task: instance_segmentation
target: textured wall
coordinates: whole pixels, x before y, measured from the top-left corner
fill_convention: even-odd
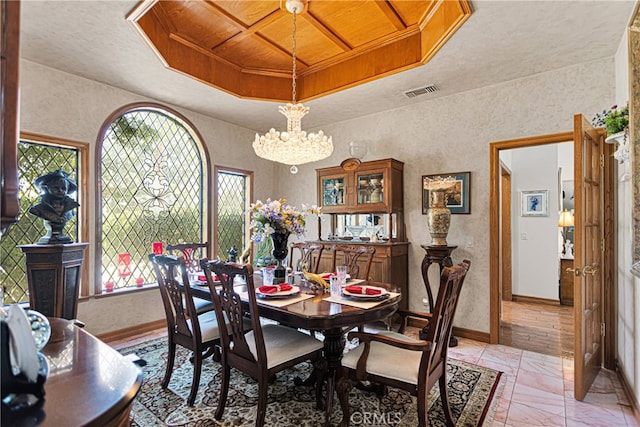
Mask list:
[[[513,282],[512,291],[513,295],[534,297],[558,301],[558,274],[559,270],[558,249],[558,175],[557,144],[513,149],[511,168],[512,174],[512,245],[513,263],[512,268]],[[539,191],[548,190],[547,215],[538,217],[521,216],[521,191]]]
[[[46,67],[23,59],[20,65],[21,100],[20,123],[22,130],[90,144],[89,212],[90,230],[90,243],[95,241],[95,189],[94,147],[99,130],[106,118],[119,107],[135,102],[154,101],[136,94]],[[198,130],[210,155],[212,173],[215,164],[255,171],[254,192],[259,196],[272,193],[271,189],[276,181],[275,172],[277,168],[274,163],[260,160],[253,153],[251,145],[255,132],[171,105],[188,119]],[[149,291],[120,296],[116,295],[80,301],[79,318],[85,322],[89,331],[95,334],[99,334],[161,319],[165,317],[158,291]],[[85,254],[85,262],[93,273],[95,267],[95,245],[90,245]],[[208,241],[213,241],[213,230]]]
[[[422,300],[426,295],[420,273],[420,264],[424,255],[420,245],[429,241],[425,217],[421,212],[421,176],[425,174],[471,171],[471,215],[453,215],[448,241],[459,246],[453,254],[454,260],[472,259],[472,266],[461,296],[456,326],[484,332],[489,332],[489,181],[489,144],[495,141],[560,132],[571,131],[573,124],[573,114],[582,112],[589,118],[614,98],[614,73],[613,58],[561,69],[448,97],[430,100],[412,106],[321,127],[334,138],[335,152],[329,159],[301,169],[297,176],[292,176],[283,167],[280,172],[279,191],[297,203],[315,199],[315,168],[336,165],[349,156],[348,143],[353,140],[367,140],[369,145],[369,152],[364,161],[392,157],[405,162],[405,220],[410,244],[409,265],[410,287],[410,307],[423,310]],[[471,240],[474,247],[466,247]]]
[[[256,198],[285,196],[293,203],[316,203],[315,168],[336,165],[348,157],[348,141],[367,139],[370,152],[364,160],[392,157],[405,162],[405,220],[409,241],[410,307],[422,310],[422,300],[426,295],[420,274],[420,264],[424,254],[419,245],[429,241],[425,217],[421,212],[421,176],[425,174],[471,171],[471,215],[453,215],[448,241],[460,246],[454,253],[455,260],[470,258],[473,263],[461,297],[456,326],[484,332],[489,331],[488,194],[488,146],[494,141],[566,131],[572,128],[573,115],[581,111],[589,117],[613,100],[614,60],[604,59],[447,97],[353,120],[323,126],[323,130],[334,138],[335,152],[330,158],[315,164],[301,166],[298,175],[290,175],[287,167],[277,167],[271,163],[258,161],[250,149],[254,132],[172,106],[188,117],[201,132],[212,155],[212,162],[256,171]],[[21,125],[23,130],[94,143],[100,125],[111,112],[121,105],[145,99],[135,94],[60,72],[26,61],[21,61],[22,92]],[[141,311],[131,311],[105,297],[79,309],[91,332],[102,333],[157,319],[161,312],[160,304],[152,304],[145,296],[131,295],[131,299]],[[310,220],[309,237],[316,237],[316,225]],[[102,323],[107,318],[112,320],[109,325]],[[92,212],[91,227],[96,227]],[[473,248],[466,247],[468,242],[473,242]]]
[[[640,278],[634,276],[631,272],[631,266],[633,262],[633,192],[631,176],[631,161],[624,164],[618,164],[617,174],[618,178],[616,200],[617,198],[617,257],[618,261],[617,276],[617,315],[616,322],[617,352],[616,356],[620,370],[633,391],[637,402],[640,396],[640,353],[638,346],[640,327]],[[616,57],[616,92],[615,103],[622,105],[632,97],[629,81],[630,74],[629,57],[630,42],[626,33],[620,44]],[[636,44],[640,46],[640,33],[636,33]],[[636,64],[636,68],[640,69],[640,64]],[[640,20],[640,14],[636,19]]]

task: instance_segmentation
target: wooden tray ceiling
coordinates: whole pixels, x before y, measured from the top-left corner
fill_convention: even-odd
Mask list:
[[[147,0],[136,7],[127,18],[136,26],[167,67],[242,98],[287,102],[291,100],[292,38],[292,15],[286,11],[284,1],[260,1],[244,0],[230,1],[208,0],[163,1]],[[297,17],[297,101],[305,101],[425,64],[469,17],[472,11],[467,0],[429,1],[416,0],[311,0],[305,6],[305,11]]]

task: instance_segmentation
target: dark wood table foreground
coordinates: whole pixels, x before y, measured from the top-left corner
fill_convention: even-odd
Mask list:
[[[324,336],[324,355],[328,368],[326,401],[325,405],[326,415],[326,424],[328,427],[333,403],[335,387],[345,345],[345,333],[355,326],[384,319],[390,316],[397,310],[402,295],[384,301],[377,306],[366,309],[323,300],[330,295],[320,290],[312,289],[309,283],[296,276],[295,284],[301,288],[301,293],[314,295],[314,297],[282,307],[277,307],[265,304],[258,301],[260,316],[277,321],[288,326],[321,332]],[[208,286],[192,286],[193,295],[205,299],[211,299]],[[400,292],[397,288],[387,283],[367,282],[361,284],[383,287],[391,291]],[[254,285],[257,289],[262,283],[262,275],[255,273],[254,278]]]
[[[42,351],[48,361],[50,370],[45,386],[44,420],[38,425],[55,427],[96,426],[129,426],[131,405],[142,384],[142,371],[114,349],[80,328],[74,325],[72,321],[56,318],[49,318],[52,329],[51,339]]]

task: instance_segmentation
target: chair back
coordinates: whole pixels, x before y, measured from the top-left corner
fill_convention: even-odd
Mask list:
[[[185,346],[178,336],[189,343],[199,343],[201,339],[201,331],[192,295],[184,258],[165,255],[158,255],[150,254],[149,259],[153,267],[161,294],[167,320],[169,333],[173,334],[177,342]]]
[[[324,249],[324,245],[319,243],[303,242],[292,243],[289,258],[289,267],[294,268],[294,264],[293,260],[294,256],[294,249],[297,249],[300,254],[300,256],[295,263],[295,271],[300,271],[304,270],[313,273],[318,273],[322,253]]]
[[[244,372],[258,372],[267,368],[267,359],[263,335],[258,310],[253,278],[253,269],[250,263],[243,265],[232,263],[225,263],[217,260],[211,261],[205,258],[201,260],[202,269],[206,277],[213,299],[221,337],[223,359],[231,366],[237,367]],[[253,333],[253,342],[249,343],[245,334],[246,330],[245,316],[246,310],[243,306],[240,293],[246,287],[249,303],[249,311]],[[212,277],[212,273],[218,276],[220,284],[217,288]],[[234,286],[234,280],[246,282],[239,286]],[[255,344],[256,357],[252,354],[250,347]]]
[[[440,281],[440,285],[434,311],[426,333],[426,340],[432,342],[432,345],[429,352],[423,355],[423,362],[428,358],[429,374],[436,370],[442,363],[446,363],[448,347],[453,326],[453,322],[462,286],[470,265],[470,260],[465,260],[459,264],[449,267],[443,268]],[[426,369],[425,363],[422,363],[420,370]]]
[[[374,246],[334,244],[332,247],[332,271],[335,271],[337,265],[346,265],[348,274],[354,279],[361,279],[368,280],[373,256],[376,250]],[[358,264],[358,262],[362,256],[365,264],[362,270]]]
[[[197,242],[192,242],[190,243],[183,243],[171,245],[167,245],[166,250],[172,255],[178,256],[180,255],[184,258],[187,270],[190,274],[200,270],[200,265],[199,260],[204,257],[203,251],[208,247],[208,242],[201,243]],[[180,252],[180,254],[175,253],[176,252]]]

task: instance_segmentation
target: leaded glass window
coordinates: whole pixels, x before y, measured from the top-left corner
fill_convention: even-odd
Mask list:
[[[101,231],[101,279],[102,289],[107,289],[107,284],[115,289],[131,287],[156,281],[148,259],[153,242],[162,242],[165,246],[173,243],[205,241],[206,195],[206,163],[200,143],[194,130],[178,114],[156,108],[141,108],[128,111],[116,118],[106,130],[101,146],[101,194],[102,208],[99,214],[99,227]]]
[[[217,245],[218,251],[217,256],[223,260],[227,260],[229,256],[228,252],[234,245],[241,254],[247,242],[248,222],[247,214],[250,200],[250,172],[242,171],[234,171],[219,169],[217,172],[217,225]]]
[[[18,245],[36,244],[40,238],[46,234],[42,219],[28,213],[29,209],[40,201],[40,192],[34,185],[36,178],[54,170],[61,169],[68,173],[70,177],[74,182],[78,183],[79,157],[79,150],[74,147],[65,147],[43,143],[24,140],[20,140],[18,146],[18,160],[20,213],[18,222],[11,226],[8,233],[0,239],[0,282],[4,290],[4,300],[5,304],[29,302],[25,257]],[[65,234],[74,241],[78,241],[78,221],[75,214],[66,225],[64,230]],[[70,195],[76,199],[75,194]]]

